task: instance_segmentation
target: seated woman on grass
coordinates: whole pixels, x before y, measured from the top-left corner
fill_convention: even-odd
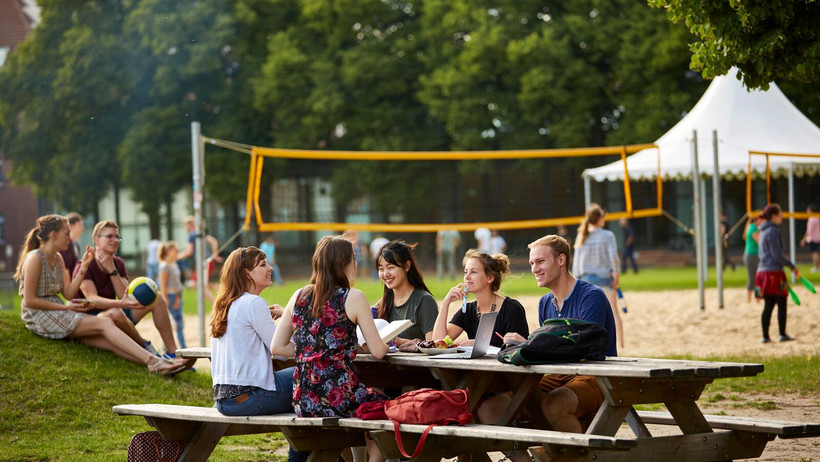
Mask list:
[[[35,227],[28,234],[20,253],[19,262],[14,277],[19,283],[19,293],[22,297],[21,316],[27,329],[38,335],[53,339],[76,339],[88,345],[110,351],[126,359],[147,366],[149,372],[167,375],[179,372],[187,368],[181,359],[166,360],[149,353],[118,328],[110,318],[84,314],[96,306],[90,301],[74,300],[90,264],[95,259],[94,249],[87,247],[79,266],[79,277],[71,279],[59,252],[67,249],[71,241],[68,220],[60,215],[47,215],[37,219]],[[59,298],[60,294],[71,302],[65,303]]]

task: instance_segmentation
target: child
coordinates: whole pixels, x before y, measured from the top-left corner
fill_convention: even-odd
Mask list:
[[[162,293],[166,300],[170,313],[176,324],[178,341],[180,348],[186,348],[186,343],[184,337],[184,317],[182,307],[182,294],[184,287],[181,281],[181,273],[177,263],[177,259],[179,251],[177,245],[173,240],[160,245],[158,249],[158,257],[160,261],[159,268],[159,279],[158,284]]]

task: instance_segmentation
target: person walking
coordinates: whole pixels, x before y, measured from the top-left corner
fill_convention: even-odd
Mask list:
[[[166,243],[161,243],[158,249],[158,285],[160,289],[161,296],[164,297],[170,313],[176,325],[177,337],[177,343],[180,348],[186,348],[186,344],[184,334],[184,316],[182,298],[184,290],[184,286],[181,280],[181,272],[177,264],[177,257],[179,250],[177,245],[173,240]]]
[[[258,248],[266,254],[268,264],[273,268],[272,276],[275,283],[280,286],[284,284],[282,279],[281,272],[276,260],[276,247],[277,243],[273,234],[271,232],[260,245]]]
[[[598,286],[603,289],[610,303],[615,321],[619,347],[623,349],[624,341],[623,325],[617,307],[617,289],[619,285],[619,273],[620,267],[615,236],[613,232],[605,229],[605,212],[598,204],[592,203],[586,211],[584,219],[578,229],[578,233],[575,242],[575,255],[572,262],[572,273],[575,277]]]
[[[787,265],[799,279],[799,272],[796,266],[784,256],[781,232],[779,227],[783,220],[782,211],[779,204],[773,203],[766,206],[760,215],[764,221],[760,224],[759,241],[759,256],[760,260],[758,265],[755,284],[764,300],[764,306],[761,318],[762,335],[761,343],[770,343],[769,327],[773,310],[776,304],[778,310],[779,342],[795,340],[786,333],[788,282],[783,267]]]
[[[754,294],[755,280],[759,258],[759,247],[758,243],[759,235],[759,225],[761,222],[761,218],[758,216],[748,218],[742,238],[745,240],[743,261],[747,271],[747,303],[750,303]]]
[[[627,261],[631,262],[631,266],[636,275],[639,271],[635,255],[635,233],[634,229],[627,218],[620,218],[619,223],[622,228],[623,236],[623,251],[621,263],[621,273],[625,273],[627,269]]]
[[[439,280],[442,280],[446,274],[448,278],[453,279],[455,276],[455,254],[461,242],[461,238],[460,233],[456,230],[438,230],[436,237],[436,275]]]
[[[813,273],[820,272],[820,217],[810,217],[807,221],[807,227],[804,235],[800,242],[800,246],[804,246],[808,245],[811,255],[813,265],[810,271]],[[806,207],[806,212],[810,214],[817,211],[816,206],[811,204]]]

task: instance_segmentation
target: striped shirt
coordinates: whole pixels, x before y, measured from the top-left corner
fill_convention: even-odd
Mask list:
[[[585,275],[594,275],[603,278],[608,278],[613,274],[619,274],[620,263],[617,251],[617,245],[615,236],[613,232],[605,229],[598,228],[592,231],[584,241],[582,246],[575,249],[575,255],[572,264],[572,272],[574,277],[579,278]]]

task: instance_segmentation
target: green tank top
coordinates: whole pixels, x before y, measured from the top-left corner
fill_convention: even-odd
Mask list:
[[[745,245],[745,254],[750,255],[758,255],[759,251],[759,246],[757,241],[753,237],[753,233],[758,232],[758,228],[755,223],[750,223],[746,234]]]

